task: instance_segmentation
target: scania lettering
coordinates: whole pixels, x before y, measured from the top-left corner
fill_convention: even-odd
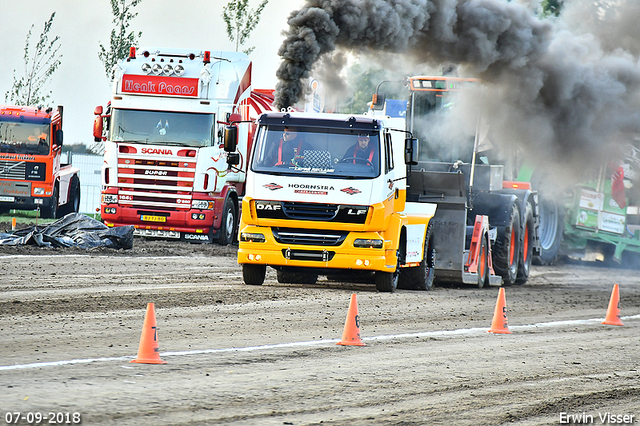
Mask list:
[[[23,210],[39,210],[42,217],[49,218],[57,218],[72,212],[78,212],[80,203],[80,189],[79,170],[70,164],[61,164],[61,157],[63,137],[62,124],[62,115],[63,109],[60,105],[57,110],[18,106],[0,106],[0,214],[12,209]]]
[[[271,109],[272,91],[251,89],[252,64],[244,53],[177,49],[131,48],[129,56],[115,66],[111,101],[105,110],[100,106],[95,109],[94,138],[104,142],[105,149],[102,173],[102,220],[108,226],[135,225],[135,234],[147,237],[170,238],[196,242],[217,242],[225,245],[236,240],[240,198],[244,193],[248,153],[255,127],[253,122],[262,111]],[[223,146],[223,134],[227,131],[226,126],[233,126],[238,136],[238,152],[228,153]]]
[[[154,149],[142,148],[141,150],[142,154],[158,154],[169,155],[173,155],[172,151],[168,149]]]
[[[202,234],[184,234],[184,236],[185,240],[189,240],[204,241],[208,241],[208,237],[206,235]]]

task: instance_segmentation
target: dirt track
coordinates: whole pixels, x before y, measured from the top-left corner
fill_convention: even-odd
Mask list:
[[[528,285],[506,288],[510,335],[488,333],[499,289],[436,287],[430,292],[399,291],[392,294],[377,293],[372,285],[321,281],[315,286],[280,285],[271,271],[263,287],[244,286],[233,247],[205,246],[136,239],[133,251],[52,250],[29,247],[0,247],[0,262],[4,273],[0,278],[0,425],[8,412],[81,413],[82,424],[93,425],[305,425],[432,425],[565,424],[574,414],[599,425],[606,412],[638,422],[640,415],[640,288],[638,272],[583,264],[535,267]],[[161,357],[167,365],[130,364],[137,352],[147,302],[155,303]],[[364,347],[339,346],[351,294],[357,294]],[[602,325],[614,282],[620,285],[623,327]]]

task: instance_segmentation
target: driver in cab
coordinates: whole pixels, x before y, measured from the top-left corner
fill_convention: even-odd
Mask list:
[[[360,133],[355,144],[348,148],[343,157],[342,162],[349,163],[355,163],[373,165],[374,163],[374,158],[377,158],[377,150],[375,144],[370,143],[370,136],[366,133]]]
[[[285,127],[283,133],[282,138],[275,145],[266,157],[268,159],[264,162],[277,166],[302,166],[303,157],[302,156],[304,151],[312,149],[310,144],[305,141],[302,135],[298,134],[297,128],[292,127]]]

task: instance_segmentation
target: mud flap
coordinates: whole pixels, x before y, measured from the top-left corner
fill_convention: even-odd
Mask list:
[[[481,242],[482,238],[490,233],[489,222],[488,216],[482,215],[476,215],[467,259],[464,265],[464,281],[473,283],[478,281],[478,271]],[[495,274],[492,261],[491,244],[487,244],[488,255],[487,264],[489,274],[488,276],[489,280],[488,284],[498,286],[502,285],[502,277]]]

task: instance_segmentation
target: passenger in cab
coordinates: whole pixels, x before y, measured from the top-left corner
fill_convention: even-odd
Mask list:
[[[346,163],[354,162],[355,163],[373,165],[377,160],[377,145],[370,143],[370,136],[366,133],[360,133],[355,144],[348,148],[343,157],[342,161]]]

